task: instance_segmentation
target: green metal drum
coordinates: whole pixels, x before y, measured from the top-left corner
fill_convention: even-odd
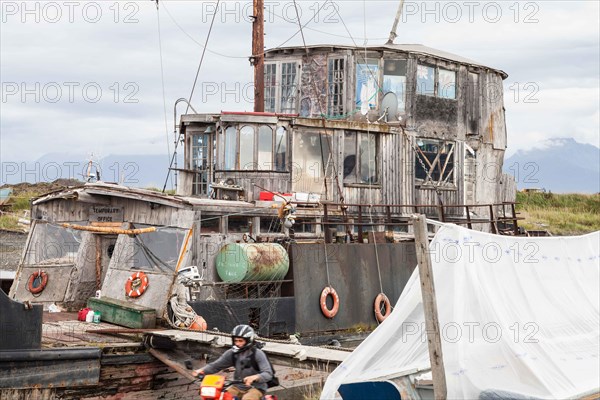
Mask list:
[[[283,280],[289,269],[289,257],[286,250],[281,245],[274,243],[230,243],[221,248],[216,258],[216,266],[219,277],[226,282],[265,281]]]

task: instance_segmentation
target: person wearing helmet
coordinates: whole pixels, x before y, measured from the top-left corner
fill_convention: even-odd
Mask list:
[[[238,397],[242,400],[260,400],[266,392],[268,387],[266,383],[273,378],[273,371],[265,353],[255,345],[255,332],[249,325],[237,325],[232,332],[232,348],[227,350],[223,355],[213,362],[208,364],[203,368],[195,370],[191,373],[196,376],[216,373],[226,368],[235,367],[234,380],[243,381],[244,384],[236,384],[231,386],[226,390],[231,394]],[[258,370],[254,368],[258,365]],[[254,357],[255,362],[251,359]]]

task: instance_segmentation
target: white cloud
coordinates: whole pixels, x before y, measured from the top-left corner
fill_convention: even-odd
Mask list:
[[[90,103],[79,92],[74,102],[32,101],[30,95],[24,103],[19,94],[1,102],[0,157],[35,159],[48,152],[61,152],[68,147],[78,147],[84,154],[94,150],[101,154],[166,153],[166,140],[155,2],[102,2],[102,17],[98,23],[87,22],[80,10],[89,2],[79,3],[71,24],[64,6],[61,20],[55,23],[47,21],[52,15],[42,15],[38,24],[28,15],[24,24],[21,13],[6,13],[7,4],[43,7],[44,1],[18,2],[2,1],[4,19],[0,25],[0,76],[2,83],[47,84],[51,82],[96,83],[103,89],[103,98],[97,103]],[[453,52],[504,70],[510,74],[505,86],[534,82],[539,88],[537,104],[511,101],[514,93],[508,90],[505,96],[509,134],[509,153],[549,137],[573,137],[579,141],[598,145],[599,73],[599,3],[590,1],[480,2],[475,9],[470,23],[467,2],[407,2],[412,7],[399,26],[397,43],[419,43]],[[251,51],[251,25],[247,17],[248,2],[224,2],[227,9],[218,14],[201,71],[193,102],[198,111],[251,110],[252,104],[248,97],[252,74],[247,58]],[[164,1],[160,13],[167,110],[167,130],[173,130],[172,109],[175,98],[188,97],[210,23],[210,2]],[[336,2],[340,14],[328,3],[304,32],[308,43],[353,43],[342,23],[346,24],[357,44],[363,44],[365,25],[370,44],[383,43],[388,35],[398,3],[394,1]],[[279,45],[298,31],[292,1],[266,1],[268,9],[280,17],[266,13],[266,47]],[[298,1],[304,23],[315,14],[323,2]],[[133,92],[124,88],[127,83],[137,85],[136,104],[124,103],[125,97]],[[497,23],[490,22],[496,4],[500,5],[503,15]],[[457,22],[451,23],[452,4],[457,4],[461,14]],[[297,35],[285,45],[302,45],[301,35]],[[115,82],[119,90],[115,103]],[[426,14],[423,7],[435,11]],[[527,18],[538,23],[524,23]],[[123,22],[128,16],[132,23]]]

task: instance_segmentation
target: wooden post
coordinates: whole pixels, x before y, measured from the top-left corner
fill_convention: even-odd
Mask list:
[[[254,17],[252,35],[252,51],[254,70],[254,112],[264,112],[264,0],[254,0],[253,3],[253,19]]]
[[[446,399],[447,395],[447,391],[441,344],[441,340],[437,309],[434,283],[429,249],[429,245],[426,220],[424,215],[419,214],[412,217],[415,240],[416,253],[421,284],[422,296],[430,360],[433,380],[434,392],[434,398],[437,400]]]
[[[515,203],[511,203],[511,207],[513,223],[513,231],[515,236],[518,236],[519,234],[518,223],[516,211],[515,207]]]
[[[490,220],[492,233],[496,234],[498,233],[498,229],[495,218],[493,208],[493,204],[490,204],[489,206]]]
[[[469,207],[468,205],[464,207],[466,207],[466,211],[467,225],[469,229],[472,229],[472,225],[471,220]]]
[[[95,239],[96,255],[95,259],[96,277],[96,290],[99,290],[101,286],[102,270],[102,259],[101,254],[102,256],[102,251],[101,247],[102,245],[100,235],[96,234],[94,235]]]

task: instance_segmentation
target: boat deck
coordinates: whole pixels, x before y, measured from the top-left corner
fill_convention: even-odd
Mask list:
[[[142,337],[140,333],[135,330],[118,326],[105,322],[97,323],[78,321],[76,312],[44,312],[43,316],[42,335],[42,348],[63,347],[80,347],[84,346],[101,347],[122,347],[123,344],[133,345],[134,344],[141,345],[142,341]],[[93,332],[108,329],[115,332],[110,334]]]

